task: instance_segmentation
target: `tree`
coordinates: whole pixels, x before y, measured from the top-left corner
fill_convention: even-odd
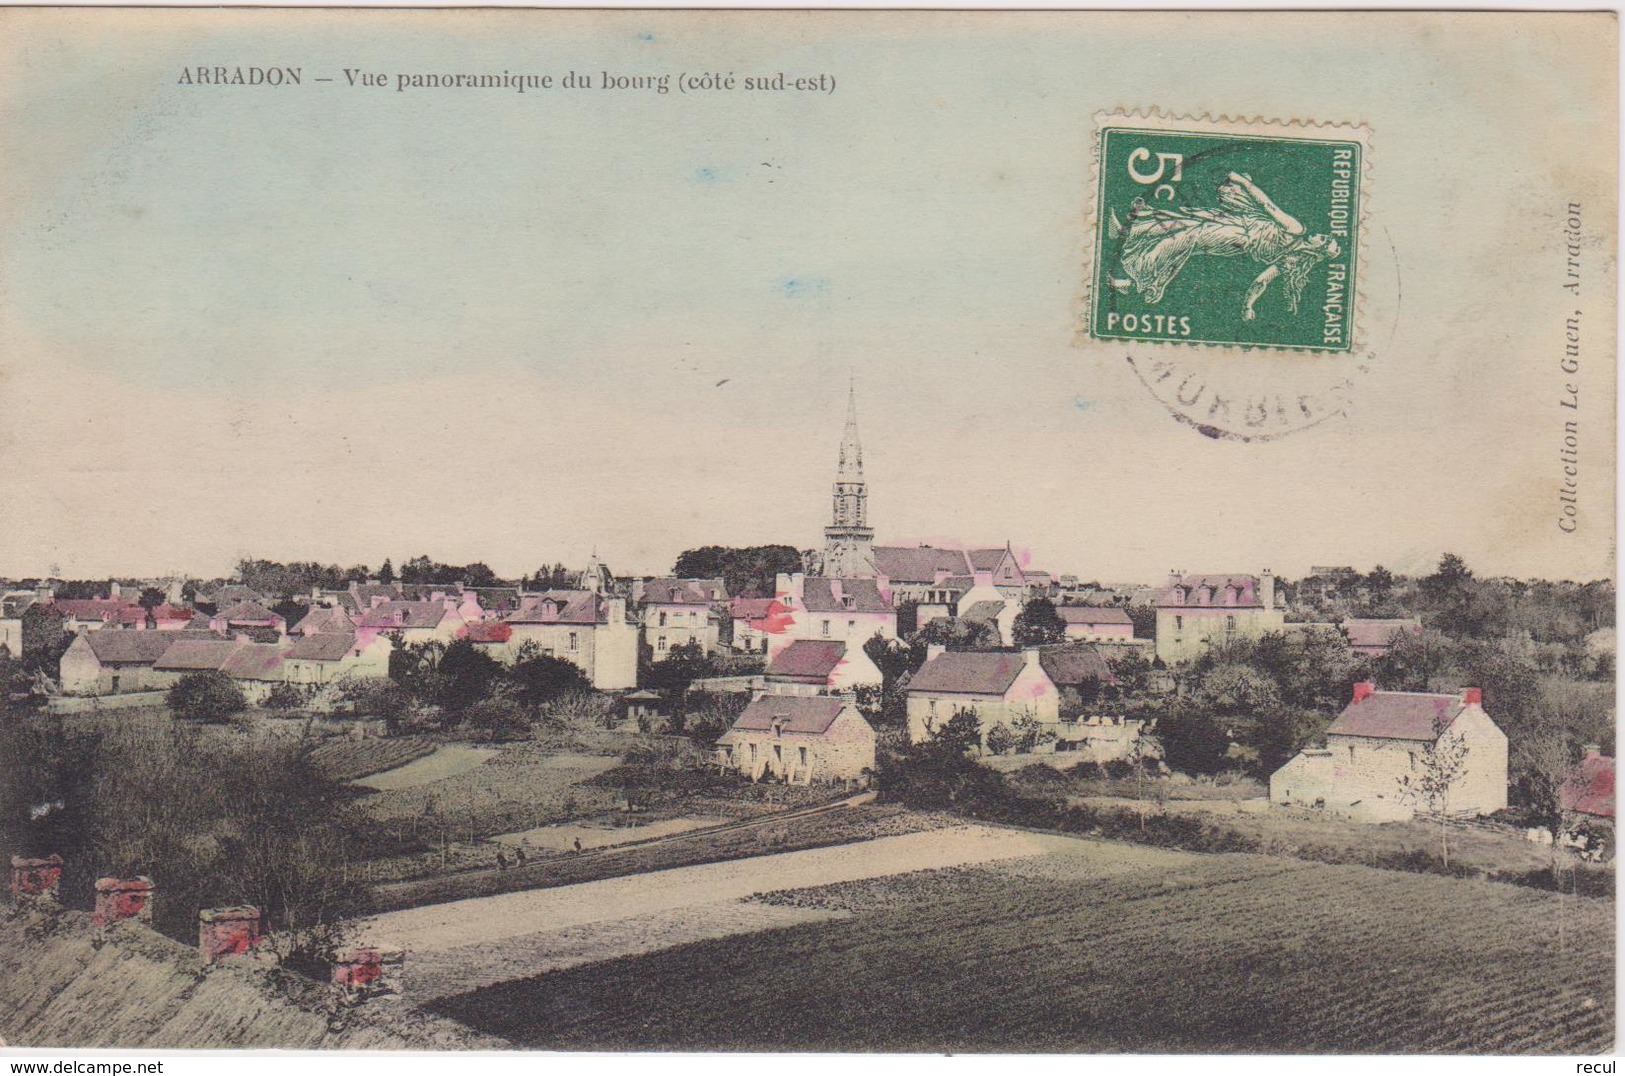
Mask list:
[[[921,742],[910,744],[897,758],[882,759],[877,781],[880,797],[916,807],[929,808],[993,806],[1005,795],[1003,777],[978,762],[982,741],[979,716],[972,710],[959,710],[944,724],[934,729]]]
[[[1127,611],[1133,626],[1133,634],[1135,638],[1148,639],[1154,639],[1156,634],[1156,610],[1154,606],[1146,604],[1129,606]]]
[[[694,680],[717,675],[717,662],[707,655],[702,644],[697,641],[672,646],[661,660],[649,662],[640,672],[640,686],[663,693],[670,700],[680,699]]]
[[[1399,783],[1401,797],[1425,807],[1428,812],[1439,816],[1441,831],[1441,851],[1444,865],[1448,870],[1448,827],[1447,823],[1450,795],[1455,783],[1464,775],[1468,749],[1465,739],[1457,733],[1444,732],[1432,743],[1425,745],[1418,759],[1418,772],[1402,777]]]
[[[1003,723],[995,724],[986,734],[985,739],[987,750],[994,755],[1004,755],[1016,750],[1019,738],[1015,732],[1007,725]]]
[[[706,546],[686,551],[679,555],[673,567],[673,575],[679,578],[722,578],[729,594],[738,597],[772,597],[775,592],[775,581],[778,574],[792,574],[804,571],[801,554],[791,545],[764,545],[745,547]]]
[[[591,690],[591,683],[579,667],[567,660],[546,654],[538,654],[533,656],[522,656],[507,672],[506,677],[516,701],[529,708],[538,709],[567,694]]]
[[[138,604],[151,616],[154,609],[165,603],[166,599],[164,592],[154,587],[148,586],[141,589],[138,599]]]
[[[396,579],[396,575],[395,570],[390,559],[386,558],[378,573],[378,578],[381,583],[386,584],[393,584]]]
[[[1191,775],[1215,773],[1223,768],[1229,745],[1229,739],[1225,732],[1210,716],[1185,704],[1178,704],[1156,719],[1157,736],[1162,746],[1164,758],[1170,768]]]
[[[501,664],[467,639],[458,639],[447,645],[436,667],[434,699],[446,710],[455,712],[464,710],[489,698],[493,688],[503,671]]]
[[[166,701],[172,712],[183,720],[208,723],[220,723],[246,708],[247,702],[243,692],[231,678],[219,671],[210,670],[183,675],[167,692]]]
[[[1056,644],[1066,640],[1066,623],[1060,618],[1052,601],[1043,597],[1034,597],[1028,601],[1017,615],[1012,626],[1012,642],[1019,647],[1027,647]]]
[[[992,650],[1001,647],[997,626],[989,622],[964,620],[956,617],[942,617],[931,621],[917,631],[909,640],[912,645],[920,647],[923,661],[924,648],[928,645],[939,645],[958,650]]]

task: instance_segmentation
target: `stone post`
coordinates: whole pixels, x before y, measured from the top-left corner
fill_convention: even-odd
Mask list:
[[[224,908],[204,909],[199,911],[199,951],[204,964],[209,965],[222,957],[246,952],[261,939],[261,910],[253,906],[234,906]]]
[[[143,875],[133,878],[101,878],[95,884],[96,898],[92,921],[96,926],[106,926],[129,918],[149,924],[152,918],[152,900],[155,888],[151,879]]]

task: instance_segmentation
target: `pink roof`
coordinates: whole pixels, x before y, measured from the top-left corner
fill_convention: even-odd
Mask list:
[[[449,612],[443,602],[423,602],[385,601],[375,608],[363,610],[358,623],[359,627],[387,630],[391,629],[436,628]]]
[[[771,661],[766,671],[768,677],[826,682],[833,671],[845,660],[846,643],[838,641],[808,640],[796,640],[786,647]]]
[[[872,553],[877,572],[894,583],[933,583],[941,570],[955,575],[969,572],[968,561],[964,551],[923,545],[916,547],[874,547]]]
[[[105,599],[61,599],[53,602],[52,607],[63,616],[81,620],[110,620],[123,623],[143,623],[146,618],[146,611],[138,603]]]
[[[247,643],[239,646],[220,666],[220,671],[233,678],[251,680],[283,680],[284,651],[281,645]]]
[[[1157,592],[1157,605],[1167,607],[1213,606],[1218,607],[1260,607],[1262,603],[1257,594],[1257,578],[1252,575],[1186,575],[1177,578]],[[1178,590],[1185,591],[1183,600],[1179,600]]]
[[[1435,741],[1463,710],[1463,700],[1460,696],[1443,694],[1377,691],[1349,704],[1325,731],[1328,736],[1339,735],[1376,738]]]
[[[1592,751],[1579,765],[1560,789],[1560,801],[1563,809],[1599,817],[1614,818],[1615,759]]]
[[[519,609],[504,619],[511,624],[543,624],[556,623],[589,625],[604,622],[598,596],[590,591],[568,590],[551,590],[539,595],[526,595],[522,597]]]
[[[327,632],[343,632],[352,631],[356,626],[354,620],[340,607],[318,607],[310,610],[291,630],[294,634],[313,634]]]

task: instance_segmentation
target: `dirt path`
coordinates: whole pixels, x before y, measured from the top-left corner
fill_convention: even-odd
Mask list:
[[[658,915],[736,900],[764,891],[805,887],[1041,854],[1050,849],[1042,838],[1012,830],[968,826],[881,838],[852,844],[692,866],[573,885],[464,900],[382,914],[359,923],[358,941],[404,949],[410,961],[423,955],[589,925]],[[643,946],[644,950],[676,944],[655,936]]]

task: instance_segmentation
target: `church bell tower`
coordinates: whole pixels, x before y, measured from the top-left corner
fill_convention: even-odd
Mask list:
[[[872,551],[874,532],[868,525],[866,484],[863,475],[862,454],[856,419],[855,387],[849,387],[849,401],[845,430],[839,453],[837,473],[833,488],[833,508],[831,524],[826,528],[822,575],[833,578],[873,577],[875,573]]]

